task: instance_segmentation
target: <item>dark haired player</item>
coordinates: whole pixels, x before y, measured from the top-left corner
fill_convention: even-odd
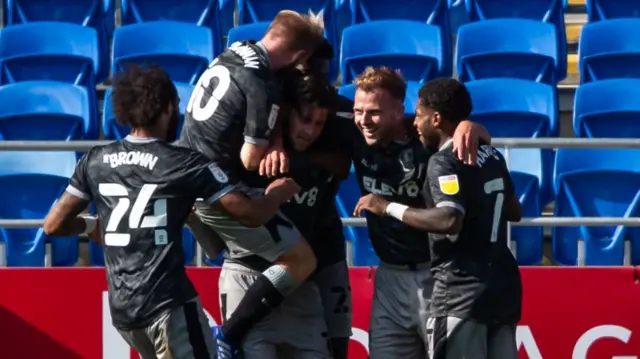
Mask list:
[[[167,358],[182,359],[209,359],[215,357],[214,344],[208,322],[197,294],[185,271],[182,247],[182,229],[196,199],[201,197],[209,205],[218,204],[219,199],[233,190],[224,171],[200,153],[169,144],[175,139],[178,121],[178,98],[176,89],[165,71],[156,67],[145,69],[132,66],[114,82],[112,101],[117,122],[132,127],[131,134],[124,139],[107,145],[92,148],[80,160],[65,192],[45,218],[44,229],[48,235],[65,236],[85,233],[104,245],[111,314],[113,323],[127,343],[133,347],[145,359]],[[294,193],[285,186],[271,188],[271,194],[263,197],[278,203],[286,202]],[[78,216],[92,200],[96,202],[98,217]]]
[[[490,358],[495,359],[516,359],[518,355],[515,339],[515,326],[520,318],[521,286],[518,266],[506,243],[507,221],[518,221],[521,216],[520,204],[514,192],[513,184],[503,157],[490,145],[482,142],[478,150],[476,165],[464,165],[452,151],[452,136],[459,123],[469,117],[472,107],[471,99],[465,85],[453,79],[444,78],[431,81],[421,88],[416,113],[415,126],[425,146],[438,151],[430,157],[424,191],[427,208],[412,208],[402,204],[378,199],[364,209],[402,221],[412,227],[430,234],[432,270],[435,282],[431,300],[431,311],[427,327],[430,338],[430,359]]]

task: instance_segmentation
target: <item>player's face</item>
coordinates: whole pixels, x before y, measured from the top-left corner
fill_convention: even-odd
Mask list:
[[[328,113],[328,109],[316,106],[306,106],[300,113],[296,110],[292,109],[290,114],[289,125],[289,137],[295,150],[300,151],[305,151],[318,139],[324,127]]]
[[[354,99],[354,121],[362,133],[368,145],[374,145],[389,142],[392,138],[393,134],[397,132],[397,126],[402,126],[402,118],[404,110],[403,104],[392,96],[388,91],[381,89],[376,89],[373,91],[368,92],[361,90],[357,90]]]
[[[439,113],[430,108],[426,107],[419,103],[416,107],[416,114],[414,120],[414,126],[417,131],[421,141],[425,147],[430,147],[437,146],[439,142],[438,127],[440,121],[440,117]]]

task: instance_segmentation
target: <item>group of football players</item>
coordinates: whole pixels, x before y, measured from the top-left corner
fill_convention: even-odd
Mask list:
[[[236,42],[211,63],[198,82],[186,110],[182,132],[177,140],[179,98],[170,77],[161,68],[130,66],[113,84],[112,101],[117,122],[132,128],[125,139],[92,149],[81,158],[66,190],[44,221],[45,233],[60,236],[84,234],[104,246],[111,313],[114,326],[143,359],[226,359],[325,358],[346,359],[351,329],[351,298],[342,224],[334,203],[338,188],[353,167],[362,194],[353,215],[365,215],[372,245],[381,262],[375,274],[369,343],[370,358],[516,359],[515,327],[520,318],[522,288],[518,268],[506,242],[507,221],[518,221],[522,214],[505,161],[490,144],[490,136],[483,127],[468,120],[473,106],[465,86],[454,79],[435,79],[422,87],[414,117],[405,116],[406,83],[398,72],[385,67],[368,68],[355,79],[354,101],[338,95],[327,74],[334,48],[324,39],[321,19],[284,10],[276,16],[261,41]],[[187,224],[209,257],[225,254],[218,285],[223,324],[212,332],[194,286],[186,275],[181,235]],[[96,203],[97,216],[81,215],[92,200]]]

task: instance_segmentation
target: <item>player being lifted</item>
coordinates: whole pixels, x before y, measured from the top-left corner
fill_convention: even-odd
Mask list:
[[[317,81],[312,75],[303,75],[295,71],[285,76],[281,116],[284,121],[284,147],[289,157],[289,174],[301,188],[291,201],[281,207],[282,211],[302,233],[305,238],[311,238],[317,230],[316,224],[319,218],[319,205],[323,199],[332,195],[332,176],[343,178],[349,173],[349,159],[325,152],[307,151],[320,135],[336,97],[335,89],[322,79]],[[285,299],[280,308],[255,325],[242,342],[243,359],[287,357],[285,358],[329,358],[326,334],[326,327],[322,302],[316,284],[308,281],[298,288]],[[258,255],[236,256],[230,254],[224,262],[220,278],[221,305],[225,317],[233,316],[233,312],[247,291],[248,284],[254,282],[266,268],[273,264]],[[257,174],[246,176],[244,183],[256,188],[268,186],[270,180]]]
[[[256,170],[268,149],[271,133],[276,127],[280,91],[275,73],[290,68],[306,61],[323,38],[323,29],[316,20],[292,11],[281,11],[274,19],[263,38],[258,43],[238,42],[233,44],[211,64],[201,77],[187,107],[184,126],[180,141],[182,145],[199,151],[218,164],[229,176],[232,183],[243,182],[248,170]],[[228,357],[253,325],[263,318],[315,270],[316,262],[311,249],[288,219],[281,215],[271,218],[262,216],[247,222],[237,222],[225,212],[212,210],[207,204],[197,205],[197,214],[202,222],[212,227],[225,242],[232,257],[256,255],[273,264],[259,276],[243,297],[233,314],[216,333],[220,359]],[[244,193],[235,192],[229,196],[225,196],[223,206],[232,209],[245,205],[250,198],[261,194],[265,188],[255,189],[244,184],[239,187]],[[274,151],[283,156],[284,152]]]
[[[143,359],[169,358],[182,359],[203,359],[214,358],[214,344],[208,322],[195,290],[185,272],[182,248],[182,229],[196,199],[203,198],[205,203],[213,204],[233,189],[223,171],[200,153],[171,145],[170,141],[175,140],[178,121],[178,97],[175,87],[166,73],[159,68],[142,69],[132,66],[114,82],[112,97],[116,119],[120,124],[132,126],[131,134],[124,139],[107,145],[94,147],[80,160],[65,192],[45,218],[44,229],[48,235],[63,236],[90,234],[93,240],[104,244],[110,307],[113,323],[127,343],[140,353]],[[281,204],[293,195],[291,188],[277,188],[280,183],[272,187],[270,197],[281,195],[276,200]],[[98,217],[78,216],[92,200],[96,203]]]
[[[496,149],[483,142],[477,151],[477,165],[464,165],[453,152],[452,137],[457,126],[469,117],[472,107],[471,98],[465,86],[456,80],[444,78],[431,81],[421,88],[416,112],[415,126],[426,147],[438,151],[430,157],[424,191],[427,209],[388,201],[377,197],[361,208],[376,214],[393,218],[421,231],[429,232],[433,275],[435,280],[427,329],[429,334],[430,359],[458,359],[469,358],[514,359],[518,357],[515,336],[515,326],[520,317],[521,287],[518,266],[506,243],[506,222],[520,220],[521,211],[505,161]]]
[[[349,149],[362,194],[377,194],[388,200],[418,207],[423,206],[422,188],[426,175],[426,164],[430,153],[426,151],[405,120],[403,103],[406,93],[406,84],[399,72],[384,67],[367,69],[355,80],[356,90],[354,105],[355,122],[340,118],[327,123],[326,132]],[[370,358],[375,359],[400,358],[424,358],[426,354],[426,326],[428,303],[431,291],[430,257],[425,234],[389,217],[367,213],[367,224],[374,249],[381,261],[375,277],[369,342]],[[469,146],[473,149],[479,133],[486,137],[487,133],[481,126],[465,121],[457,127],[456,137],[461,152],[466,152]],[[359,206],[363,206],[373,197],[366,195],[359,200]]]

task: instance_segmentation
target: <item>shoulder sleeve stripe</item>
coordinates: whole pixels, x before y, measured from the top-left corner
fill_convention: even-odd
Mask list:
[[[91,200],[91,196],[83,192],[71,185],[68,185],[67,189],[66,187],[66,192],[70,193],[70,194],[82,199],[87,200]]]
[[[220,190],[218,191],[208,198],[207,198],[203,201],[209,204],[213,204],[219,200],[221,198],[227,194],[233,191],[235,187],[234,185],[227,185]]]
[[[461,204],[451,201],[444,201],[436,204],[436,207],[439,208],[446,207],[453,208],[459,211],[463,214],[465,214],[465,209]]]

